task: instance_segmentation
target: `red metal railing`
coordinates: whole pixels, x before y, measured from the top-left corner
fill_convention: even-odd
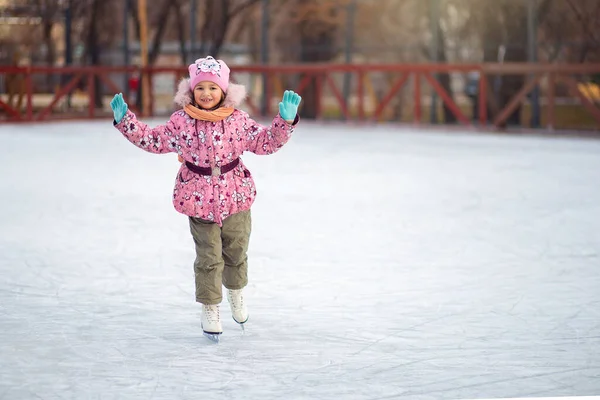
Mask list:
[[[482,126],[488,124],[488,110],[492,110],[492,122],[494,126],[503,126],[511,114],[532,90],[543,81],[545,89],[542,101],[549,129],[556,126],[556,84],[562,84],[595,121],[595,129],[600,128],[600,108],[581,91],[574,76],[600,74],[600,64],[556,65],[524,64],[383,64],[379,65],[311,64],[310,65],[246,66],[232,66],[232,80],[241,75],[270,77],[258,95],[249,96],[245,104],[255,116],[261,114],[258,102],[281,95],[277,83],[287,79],[286,86],[303,95],[310,87],[317,118],[321,118],[328,102],[337,115],[348,120],[365,121],[377,121],[383,118],[391,103],[404,93],[404,99],[410,99],[412,122],[418,124],[423,120],[424,82],[439,97],[447,108],[461,124],[470,125],[475,122]],[[9,103],[5,97],[0,97],[0,122],[30,122],[57,119],[110,117],[106,100],[104,108],[96,108],[95,98],[98,82],[102,85],[102,91],[108,95],[126,91],[108,75],[115,74],[146,74],[151,82],[158,77],[171,76],[174,88],[179,78],[186,75],[186,67],[154,67],[144,69],[133,67],[0,67],[0,75],[7,81],[20,82],[26,107],[19,107]],[[465,74],[472,72],[479,74],[478,117],[474,122],[457,103],[454,94],[447,91],[436,78],[436,74]],[[490,90],[490,76],[517,75],[525,77],[525,84],[504,107],[500,108]],[[60,111],[56,110],[57,106],[66,96],[70,96],[82,81],[85,85],[86,111],[71,108]],[[35,77],[58,76],[63,83],[50,93],[46,92],[46,103],[34,104],[40,95],[33,81]],[[391,79],[379,96],[374,96],[369,79],[374,74],[384,75]],[[350,75],[353,83],[349,98],[345,98],[335,79],[335,75]],[[155,115],[156,91],[149,92],[149,116]],[[265,114],[270,115],[273,108],[271,101],[266,101]],[[126,100],[133,112],[140,113],[133,102]],[[366,112],[367,104],[373,109],[371,113]],[[353,108],[351,98],[355,99]]]

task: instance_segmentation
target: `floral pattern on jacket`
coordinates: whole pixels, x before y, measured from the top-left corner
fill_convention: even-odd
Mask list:
[[[200,167],[221,167],[237,159],[246,151],[261,155],[267,155],[275,153],[289,140],[298,121],[297,117],[293,124],[289,124],[278,115],[273,120],[269,127],[262,126],[252,119],[243,111],[236,109],[230,116],[219,122],[211,122],[194,119],[182,110],[174,112],[167,123],[153,128],[138,120],[134,113],[128,110],[123,119],[114,126],[132,143],[151,154],[176,153],[186,161]],[[240,159],[239,164],[232,170],[223,174],[214,176],[204,176],[191,171],[184,162],[177,173],[173,195],[173,205],[178,212],[222,225],[222,220],[235,213],[247,210],[252,206],[256,196],[256,187],[251,174]],[[224,106],[237,106],[245,94],[245,89],[239,85],[230,84]],[[192,98],[186,82],[182,81],[176,99],[182,107]]]

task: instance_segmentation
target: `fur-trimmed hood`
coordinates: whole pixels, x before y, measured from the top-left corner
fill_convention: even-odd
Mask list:
[[[230,83],[222,107],[230,107],[237,108],[247,96],[247,92],[245,86],[238,84]],[[189,86],[189,81],[187,78],[183,78],[179,83],[177,92],[174,98],[175,103],[182,108],[189,104],[192,104],[193,94]]]

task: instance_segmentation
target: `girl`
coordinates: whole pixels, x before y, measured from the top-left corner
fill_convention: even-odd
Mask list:
[[[110,104],[114,114],[114,125],[131,143],[151,153],[177,153],[182,163],[176,178],[173,199],[175,210],[189,217],[190,230],[195,244],[196,256],[194,264],[196,301],[202,304],[201,322],[204,333],[216,342],[222,331],[219,305],[222,300],[222,285],[228,289],[227,296],[234,320],[242,326],[249,318],[243,295],[243,289],[247,284],[247,254],[251,225],[250,209],[255,199],[256,191],[252,176],[239,157],[245,150],[261,155],[274,154],[288,141],[299,119],[296,113],[302,97],[291,91],[286,91],[279,106],[279,113],[268,127],[263,127],[250,118],[247,113],[236,108],[246,96],[245,87],[228,82],[230,70],[224,62],[209,56],[198,60],[188,68],[189,78],[181,81],[174,101],[183,108],[173,113],[167,123],[153,128],[138,120],[128,108],[121,94],[116,94]]]

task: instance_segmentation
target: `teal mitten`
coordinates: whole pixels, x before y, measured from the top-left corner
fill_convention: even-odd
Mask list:
[[[110,104],[114,114],[114,119],[118,124],[122,120],[128,109],[128,105],[125,102],[121,93],[115,95]]]
[[[282,102],[279,103],[279,113],[283,119],[289,122],[293,122],[297,114],[298,107],[302,99],[299,95],[292,91],[284,91]]]

